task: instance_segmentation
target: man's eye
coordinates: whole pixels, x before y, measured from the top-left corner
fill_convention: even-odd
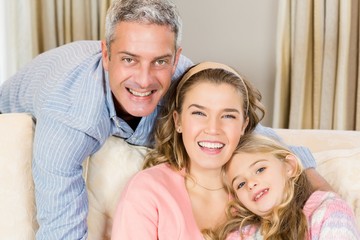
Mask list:
[[[237,190],[241,188],[245,185],[245,182],[242,182],[237,185]]]
[[[121,60],[127,63],[132,63],[134,60],[131,58],[124,58]]]
[[[266,168],[264,167],[259,168],[256,172],[256,174],[263,172]]]
[[[156,61],[156,65],[161,66],[168,64],[167,63],[167,61],[162,59],[160,59]]]

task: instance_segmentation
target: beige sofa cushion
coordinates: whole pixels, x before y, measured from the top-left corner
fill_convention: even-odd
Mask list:
[[[318,163],[317,169],[321,175],[325,178],[334,189],[338,193],[343,197],[352,208],[356,216],[358,224],[360,228],[360,146],[359,148],[345,149],[338,149],[318,152],[313,154]]]

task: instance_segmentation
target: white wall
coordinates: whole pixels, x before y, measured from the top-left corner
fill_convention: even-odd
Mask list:
[[[195,62],[207,60],[223,62],[233,67],[247,77],[261,92],[263,96],[263,102],[267,111],[264,119],[262,123],[267,126],[271,126],[272,122],[274,90],[275,76],[275,50],[277,11],[278,4],[276,0],[196,0],[192,1],[186,0],[173,0],[177,5],[183,20],[183,53]]]

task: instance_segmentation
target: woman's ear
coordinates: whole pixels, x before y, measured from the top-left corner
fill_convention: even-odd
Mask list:
[[[298,168],[298,160],[295,155],[291,154],[289,154],[285,157],[286,175],[289,177],[293,177],[296,172]]]
[[[245,130],[249,123],[249,117],[246,117],[246,118],[242,126],[242,135],[246,134],[245,133]]]
[[[180,114],[176,111],[174,111],[173,114],[174,126],[177,132],[180,133],[181,133],[181,127]]]

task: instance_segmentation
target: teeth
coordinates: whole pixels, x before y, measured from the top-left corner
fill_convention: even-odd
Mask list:
[[[143,97],[148,96],[153,92],[151,91],[150,91],[142,93],[135,91],[131,89],[129,89],[129,92],[136,96]]]
[[[268,189],[265,190],[261,192],[255,197],[255,201],[259,199],[264,193],[268,192]]]
[[[199,142],[199,145],[202,147],[213,149],[219,149],[223,147],[224,145],[225,144],[217,143],[203,142]]]

